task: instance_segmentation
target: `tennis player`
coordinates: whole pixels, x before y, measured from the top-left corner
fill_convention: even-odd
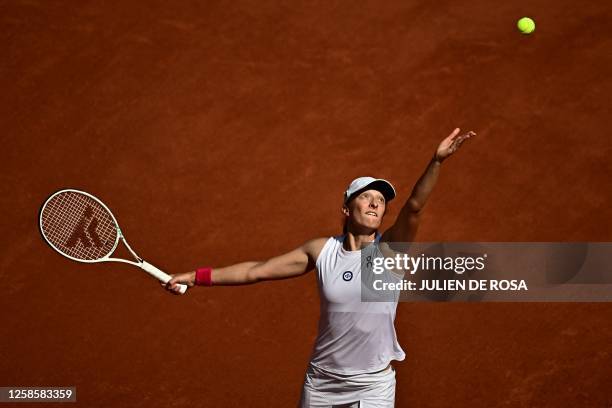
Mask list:
[[[458,150],[463,142],[476,134],[471,131],[461,135],[458,128],[441,142],[423,174],[418,180],[393,225],[381,235],[379,230],[389,202],[396,196],[394,187],[386,180],[369,177],[360,177],[352,181],[345,192],[342,209],[345,219],[343,234],[334,237],[313,239],[294,250],[263,262],[245,262],[221,268],[200,268],[195,271],[176,275],[165,285],[168,290],[178,294],[177,283],[208,286],[250,284],[262,281],[296,277],[316,269],[321,302],[321,312],[318,334],[303,386],[300,406],[304,408],[341,406],[346,407],[393,407],[395,399],[395,372],[391,364],[392,360],[402,361],[406,356],[397,340],[394,324],[397,302],[362,302],[360,294],[361,283],[359,278],[362,244],[374,242],[409,242],[414,240],[422,210],[436,182],[442,162]]]

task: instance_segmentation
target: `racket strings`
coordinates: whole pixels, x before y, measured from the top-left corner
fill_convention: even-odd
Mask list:
[[[72,191],[57,194],[47,202],[41,213],[41,228],[44,235],[54,248],[66,255],[81,260],[97,260],[109,254],[114,248],[118,234],[115,222],[111,214],[96,200],[86,195]]]

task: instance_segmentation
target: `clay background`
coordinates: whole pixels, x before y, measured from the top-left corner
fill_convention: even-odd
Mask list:
[[[602,1],[588,2],[540,0],[509,2],[469,1],[306,1],[162,2],[7,0],[0,5],[0,71],[1,205],[0,386],[76,385],[79,407],[284,407],[296,405],[318,322],[318,296],[314,276],[241,287],[197,288],[184,297],[170,296],[156,282],[133,267],[116,264],[83,265],[62,258],[43,243],[37,228],[38,209],[49,193],[68,186],[91,192],[109,204],[133,248],[146,259],[171,273],[250,260],[263,260],[289,250],[312,238],[341,232],[341,194],[353,178],[367,174],[392,180],[400,193],[385,219],[388,226],[441,140],[456,126],[479,134],[443,165],[440,180],[426,208],[417,239],[424,241],[612,241],[610,110],[612,79],[611,6]],[[612,403],[612,304],[529,303],[400,303],[395,327],[408,358],[397,365],[397,407],[609,407]],[[530,36],[519,35],[514,22],[525,14],[536,20],[536,32]]]

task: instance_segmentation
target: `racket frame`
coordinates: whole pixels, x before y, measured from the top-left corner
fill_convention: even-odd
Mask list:
[[[162,282],[167,283],[171,277],[167,274],[146,261],[138,255],[130,246],[125,238],[113,213],[101,200],[89,193],[75,189],[64,189],[55,192],[49,197],[45,201],[40,210],[39,215],[39,227],[41,234],[46,242],[57,252],[63,256],[77,262],[89,263],[116,262],[125,263],[139,267]],[[70,192],[85,195],[92,199],[102,206],[108,213],[112,219],[117,232],[114,244],[111,250],[104,256],[100,258],[91,260],[85,260],[73,257],[58,249],[46,236],[44,232],[42,215],[44,210],[49,202],[55,197],[60,194]],[[136,260],[136,262],[125,259],[111,257],[119,245],[119,240],[121,240],[130,253]],[[187,289],[187,285],[179,284],[180,293],[184,293]]]

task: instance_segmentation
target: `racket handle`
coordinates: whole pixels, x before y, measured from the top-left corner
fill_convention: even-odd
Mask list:
[[[164,283],[167,283],[171,278],[171,276],[162,271],[151,264],[143,260],[140,266],[145,271]],[[183,284],[178,284],[180,293],[183,294],[187,291],[187,285]]]

